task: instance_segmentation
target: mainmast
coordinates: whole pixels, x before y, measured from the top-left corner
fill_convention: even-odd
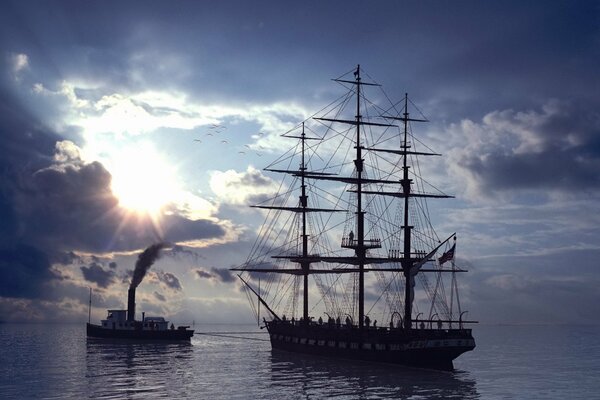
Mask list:
[[[411,233],[413,226],[409,226],[409,202],[411,187],[411,180],[408,175],[409,166],[407,164],[407,151],[410,146],[408,143],[408,96],[405,92],[404,112],[403,125],[404,129],[403,134],[403,142],[400,149],[404,151],[403,160],[403,164],[402,168],[403,172],[401,183],[404,194],[404,211],[403,226],[404,240],[403,259],[401,263],[406,282],[405,287],[405,306],[404,319],[405,329],[410,329],[412,325],[412,300],[409,288],[411,276],[410,276],[413,262],[411,259]]]
[[[355,253],[358,261],[359,277],[359,296],[358,303],[359,313],[358,320],[360,330],[364,325],[364,270],[366,250],[364,244],[364,212],[362,208],[362,181],[363,161],[362,157],[361,132],[360,97],[360,83],[361,79],[360,74],[360,65],[358,65],[355,73],[356,87],[356,159],[354,160],[356,171],[356,175],[357,209],[356,213],[357,217],[357,238],[358,242],[355,248]]]
[[[307,171],[306,161],[305,157],[307,140],[322,140],[319,138],[307,137],[305,131],[305,125],[303,121],[302,126],[302,131],[299,136],[289,135],[284,135],[282,137],[300,139],[301,143],[301,162],[298,170],[279,170],[266,168],[265,170],[275,172],[286,173],[296,177],[300,177],[300,188],[299,205],[295,207],[268,205],[258,205],[253,207],[264,209],[285,211],[292,212],[299,214],[301,219],[301,231],[300,235],[302,242],[301,253],[282,256],[271,256],[274,258],[285,258],[300,265],[298,269],[287,269],[253,268],[251,265],[244,268],[232,268],[233,271],[250,271],[266,273],[278,273],[298,275],[302,275],[303,279],[303,303],[302,322],[307,323],[310,321],[309,316],[308,299],[309,287],[308,278],[310,274],[317,272],[310,268],[311,263],[320,262],[319,256],[309,254],[308,243],[309,235],[307,231],[307,217],[309,212],[344,212],[347,210],[309,207],[308,202],[306,179],[316,175],[322,177],[328,176],[332,174]]]

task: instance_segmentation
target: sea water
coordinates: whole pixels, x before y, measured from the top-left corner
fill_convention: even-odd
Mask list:
[[[133,399],[171,398],[187,399],[379,399],[600,399],[600,326],[474,326],[477,348],[455,360],[455,372],[442,372],[386,365],[339,360],[272,351],[265,332],[254,325],[195,325],[196,332],[229,332],[222,336],[195,335],[190,343],[139,343],[86,339],[85,324],[70,325],[0,324],[0,399],[124,398]]]

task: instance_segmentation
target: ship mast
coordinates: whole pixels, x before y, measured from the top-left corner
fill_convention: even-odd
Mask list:
[[[410,275],[412,266],[411,255],[411,233],[413,226],[409,226],[409,200],[411,188],[411,181],[408,175],[409,166],[407,164],[407,152],[409,147],[408,140],[408,96],[405,92],[404,112],[403,125],[404,129],[403,134],[403,142],[400,149],[404,151],[402,168],[403,172],[401,183],[404,194],[404,216],[402,229],[404,234],[404,240],[403,259],[401,263],[405,279],[405,306],[404,319],[405,329],[410,329],[412,325],[412,301],[409,288],[410,283]]]
[[[358,65],[355,73],[356,87],[356,159],[354,160],[357,176],[356,176],[357,206],[357,236],[358,242],[355,251],[358,263],[359,275],[359,317],[358,315],[359,328],[362,329],[364,325],[364,270],[366,250],[364,244],[364,212],[362,209],[362,181],[363,161],[362,157],[361,136],[360,91],[360,65]]]
[[[301,144],[301,163],[300,167],[301,185],[301,193],[300,200],[302,219],[302,256],[300,264],[303,276],[303,320],[306,324],[309,320],[308,315],[308,279],[310,264],[308,261],[308,237],[306,229],[307,223],[306,219],[307,215],[307,200],[305,178],[306,165],[305,164],[305,143],[306,139],[304,122],[302,123]]]
[[[386,119],[403,123],[402,137],[399,149],[363,147],[362,135],[365,126],[388,127],[398,127],[393,124],[364,121],[361,112],[361,86],[380,86],[379,84],[362,82],[360,65],[357,65],[354,75],[354,80],[334,79],[334,81],[355,86],[356,106],[354,119],[314,117],[315,120],[355,125],[355,141],[356,157],[353,161],[355,168],[355,176],[339,176],[335,174],[308,170],[305,157],[306,149],[306,140],[322,140],[318,138],[306,137],[303,121],[301,134],[296,136],[286,134],[282,137],[299,139],[301,143],[301,162],[298,170],[265,168],[266,171],[288,174],[300,178],[300,188],[299,205],[295,207],[270,205],[257,205],[252,207],[264,209],[287,211],[297,213],[301,219],[301,251],[294,254],[271,255],[272,259],[286,259],[299,266],[295,268],[263,268],[253,265],[253,260],[249,257],[244,267],[230,269],[237,271],[301,275],[303,279],[303,306],[302,319],[304,323],[309,323],[308,276],[312,274],[331,274],[358,273],[358,326],[361,330],[365,328],[364,291],[365,272],[399,272],[397,267],[371,267],[365,270],[365,265],[400,263],[405,280],[404,328],[408,330],[412,328],[412,305],[414,297],[414,278],[420,272],[464,272],[460,270],[447,271],[439,269],[423,269],[424,264],[431,260],[439,248],[452,238],[454,234],[441,242],[427,254],[411,254],[411,237],[414,226],[410,225],[409,198],[449,198],[454,197],[444,194],[420,193],[411,191],[412,180],[409,176],[408,156],[441,156],[437,153],[416,151],[412,150],[409,140],[409,122],[428,122],[428,119],[410,118],[408,110],[409,95],[405,94],[403,112],[400,116],[380,116]],[[356,236],[351,232],[348,237],[343,237],[341,247],[354,250],[354,256],[331,256],[309,253],[308,245],[307,218],[310,212],[344,212],[348,210],[309,207],[306,182],[306,178],[316,180],[326,180],[354,185],[354,189],[348,191],[356,193]],[[403,199],[403,224],[400,229],[404,238],[402,254],[384,257],[372,256],[367,253],[369,249],[381,248],[381,239],[365,239],[365,216],[366,212],[363,208],[363,195],[389,196]],[[395,154],[402,157],[402,176],[400,180],[370,178],[363,175],[364,167],[363,150]],[[355,268],[331,269],[313,269],[310,264],[319,262],[345,264],[352,264]],[[373,190],[363,187],[372,184],[400,185],[401,191]]]

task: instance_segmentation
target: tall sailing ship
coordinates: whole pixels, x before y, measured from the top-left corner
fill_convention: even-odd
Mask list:
[[[263,321],[268,331],[273,349],[336,357],[448,370],[453,369],[453,359],[475,348],[475,342],[468,324],[477,322],[465,320],[458,293],[457,274],[464,271],[455,264],[456,234],[440,238],[433,229],[427,200],[451,198],[421,176],[422,171],[432,171],[434,164],[419,161],[424,157],[439,156],[413,134],[412,125],[428,121],[406,95],[398,102],[393,104],[383,89],[358,67],[334,80],[344,88],[344,94],[282,137],[294,140],[293,147],[265,169],[284,177],[275,196],[253,207],[264,210],[265,221],[246,261],[234,270],[245,285],[247,296],[257,317],[263,308]]]

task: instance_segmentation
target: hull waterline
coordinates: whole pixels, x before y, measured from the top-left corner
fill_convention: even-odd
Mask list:
[[[148,340],[153,341],[157,340],[164,341],[189,341],[194,334],[194,330],[182,329],[178,329],[157,331],[136,329],[127,330],[121,329],[107,329],[100,326],[88,323],[86,328],[88,337],[99,338],[114,339]]]
[[[453,370],[453,360],[462,354],[475,348],[475,342],[469,329],[451,329],[441,330],[429,329],[405,331],[382,328],[372,328],[361,331],[355,327],[321,325],[299,326],[290,323],[272,322],[267,323],[272,348],[285,351],[354,360],[392,364],[441,370]]]

